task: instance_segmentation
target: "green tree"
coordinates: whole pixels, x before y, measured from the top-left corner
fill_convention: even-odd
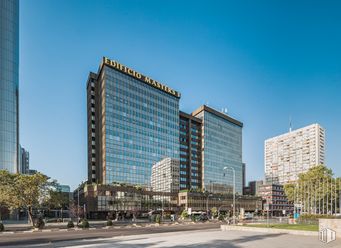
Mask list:
[[[40,206],[46,199],[48,195],[48,177],[40,173],[37,173],[33,175],[15,174],[11,174],[6,171],[0,171],[0,196],[2,204],[11,209],[17,209],[22,208],[27,209],[29,219],[32,225],[34,224],[33,219],[33,209]]]
[[[305,212],[314,213],[327,212],[327,208],[331,212],[331,210],[336,211],[335,206],[335,202],[339,202],[338,198],[340,197],[340,178],[333,178],[332,170],[323,165],[319,165],[311,168],[306,172],[300,174],[298,179],[295,184],[288,184],[284,186],[285,194],[287,195],[289,202],[300,203],[304,208]],[[333,200],[331,203],[331,199]]]
[[[11,202],[13,197],[14,197],[13,193],[14,193],[12,189],[13,189],[14,178],[15,178],[14,174],[10,174],[7,170],[0,170],[0,221],[2,220],[1,211],[1,207],[6,207],[10,208],[11,206],[10,202]]]

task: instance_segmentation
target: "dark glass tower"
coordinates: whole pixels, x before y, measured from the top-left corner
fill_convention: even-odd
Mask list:
[[[113,60],[104,57],[98,73],[90,73],[87,82],[88,141],[88,182],[101,184],[122,183],[134,185],[149,186],[152,173],[152,165],[166,158],[179,160],[179,104],[180,94],[165,85]]]
[[[13,173],[18,172],[19,144],[19,139],[18,96],[19,80],[18,76],[19,64],[19,0],[0,0],[0,170],[5,169]]]

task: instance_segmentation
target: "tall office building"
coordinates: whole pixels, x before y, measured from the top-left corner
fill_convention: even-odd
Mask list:
[[[25,148],[21,147],[20,150],[20,161],[19,172],[22,174],[29,174],[30,169],[29,166],[29,153]]]
[[[279,136],[271,138],[265,141],[265,150],[264,154],[265,168],[265,175],[267,183],[276,183],[283,184],[295,182],[298,178],[298,174],[308,171],[312,166],[321,165],[325,163],[325,130],[318,124],[313,124]]]
[[[135,185],[150,186],[150,182],[152,165],[167,157],[172,159],[179,160],[179,103],[180,93],[134,70],[108,58],[104,57],[97,73],[90,73],[87,84],[88,128],[88,181],[104,184],[109,184],[115,182],[121,182]]]
[[[180,111],[180,126],[179,124],[180,132],[180,190],[189,189],[202,189],[202,161],[201,150],[202,144],[201,140],[202,132],[202,120],[193,116]]]
[[[0,170],[5,169],[12,173],[17,173],[19,170],[19,109],[18,102],[19,92],[19,80],[18,76],[19,66],[19,0],[0,0]]]
[[[243,175],[242,150],[242,130],[243,124],[223,113],[204,105],[192,113],[192,115],[202,120],[202,183],[204,189],[211,189],[215,193],[225,193],[229,190],[232,194],[233,184],[233,173],[231,168],[234,168],[235,173],[236,192],[241,195],[243,190],[242,180]],[[224,167],[228,167],[228,170],[224,170]]]

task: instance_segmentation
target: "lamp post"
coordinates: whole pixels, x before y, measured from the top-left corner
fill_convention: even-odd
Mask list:
[[[233,223],[235,226],[235,169],[233,167],[229,166],[228,167],[224,167],[224,171],[225,170],[231,169],[233,173]]]
[[[79,224],[79,209],[80,205],[79,200],[80,191],[79,193],[80,186],[79,184],[78,189],[78,191],[77,196],[78,194],[77,201],[77,224]]]

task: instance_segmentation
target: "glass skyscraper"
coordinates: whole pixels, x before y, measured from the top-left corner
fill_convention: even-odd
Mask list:
[[[180,94],[172,89],[113,60],[104,57],[98,73],[90,73],[87,84],[88,106],[88,181],[104,184],[121,183],[146,186],[150,186],[150,182],[152,165],[166,157],[179,160],[179,102]]]
[[[205,105],[192,113],[193,116],[202,119],[202,162],[203,166],[202,171],[203,176],[202,177],[203,188],[216,193],[224,193],[228,192],[232,193],[233,185],[233,173],[231,167],[235,170],[236,193],[241,195],[243,187],[242,183],[243,179],[242,146],[242,130],[243,124],[223,113],[217,111]],[[229,167],[229,170],[224,170],[224,167]]]
[[[180,143],[180,190],[190,189],[194,190],[198,190],[202,188],[202,148],[202,120],[191,115],[180,111],[180,121],[179,125],[180,135],[179,139]]]
[[[13,173],[18,172],[19,150],[19,140],[18,95],[19,81],[18,77],[19,63],[19,0],[0,0],[0,170],[5,169]]]

